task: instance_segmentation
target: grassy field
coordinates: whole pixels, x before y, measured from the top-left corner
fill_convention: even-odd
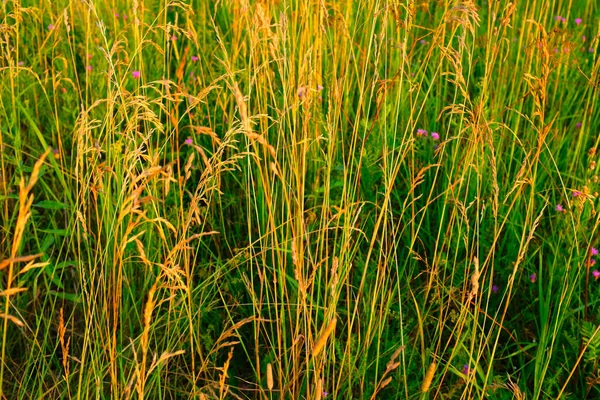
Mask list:
[[[600,246],[599,181],[596,168],[600,138],[600,3],[595,0],[318,0],[196,0],[180,1],[6,0],[0,6],[0,397],[4,399],[571,399],[600,399],[600,270],[595,264]]]

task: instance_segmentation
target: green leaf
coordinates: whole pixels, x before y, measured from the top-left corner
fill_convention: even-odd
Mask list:
[[[69,230],[65,229],[39,229],[40,232],[50,234],[61,236],[66,236],[70,235],[70,234]]]
[[[593,323],[588,321],[584,321],[581,327],[581,334],[586,344],[588,344],[586,352],[583,359],[587,362],[593,362],[600,357],[600,333],[598,333],[594,336],[597,328]]]
[[[42,253],[46,253],[47,251],[50,247],[55,242],[54,235],[47,235],[45,236],[40,249]]]
[[[55,201],[47,200],[43,200],[39,202],[32,205],[35,207],[46,209],[54,209],[52,210],[66,209],[67,205],[63,203]]]
[[[75,294],[68,293],[62,292],[58,292],[50,290],[48,293],[57,297],[61,299],[71,301],[75,303],[77,303],[81,302],[81,297]]]

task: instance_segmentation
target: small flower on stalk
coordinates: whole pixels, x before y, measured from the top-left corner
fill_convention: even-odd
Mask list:
[[[137,70],[135,71],[133,71],[132,74],[133,78],[135,78],[136,79],[141,77],[141,72]]]
[[[530,275],[529,278],[533,284],[534,283],[535,283],[537,279],[537,275],[534,273]]]
[[[428,134],[428,132],[426,130],[422,129],[417,129],[417,135],[420,136],[427,136]]]
[[[600,271],[596,270],[594,270],[593,269],[592,274],[596,281],[597,280],[600,278]]]
[[[564,207],[560,204],[557,204],[555,208],[556,211],[559,212],[565,212],[565,211]]]

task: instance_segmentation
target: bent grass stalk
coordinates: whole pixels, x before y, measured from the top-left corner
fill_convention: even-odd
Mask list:
[[[593,84],[600,68],[596,2],[438,1],[434,2],[344,1],[263,1],[131,3],[115,0],[108,5],[66,0],[54,7],[25,8],[14,2],[3,2],[0,50],[0,266],[4,304],[0,390],[5,397],[88,397],[309,398],[459,397],[464,398],[597,396],[597,345],[586,342],[599,325],[596,256],[588,253],[598,242],[600,179],[597,175],[598,88]]]

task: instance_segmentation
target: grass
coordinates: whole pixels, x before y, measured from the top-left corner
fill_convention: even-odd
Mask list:
[[[600,274],[595,263],[599,237],[597,154],[599,138],[600,6],[593,1],[390,1],[138,1],[3,1],[0,13],[0,286],[1,346],[0,391],[2,398],[301,399],[600,398]]]

